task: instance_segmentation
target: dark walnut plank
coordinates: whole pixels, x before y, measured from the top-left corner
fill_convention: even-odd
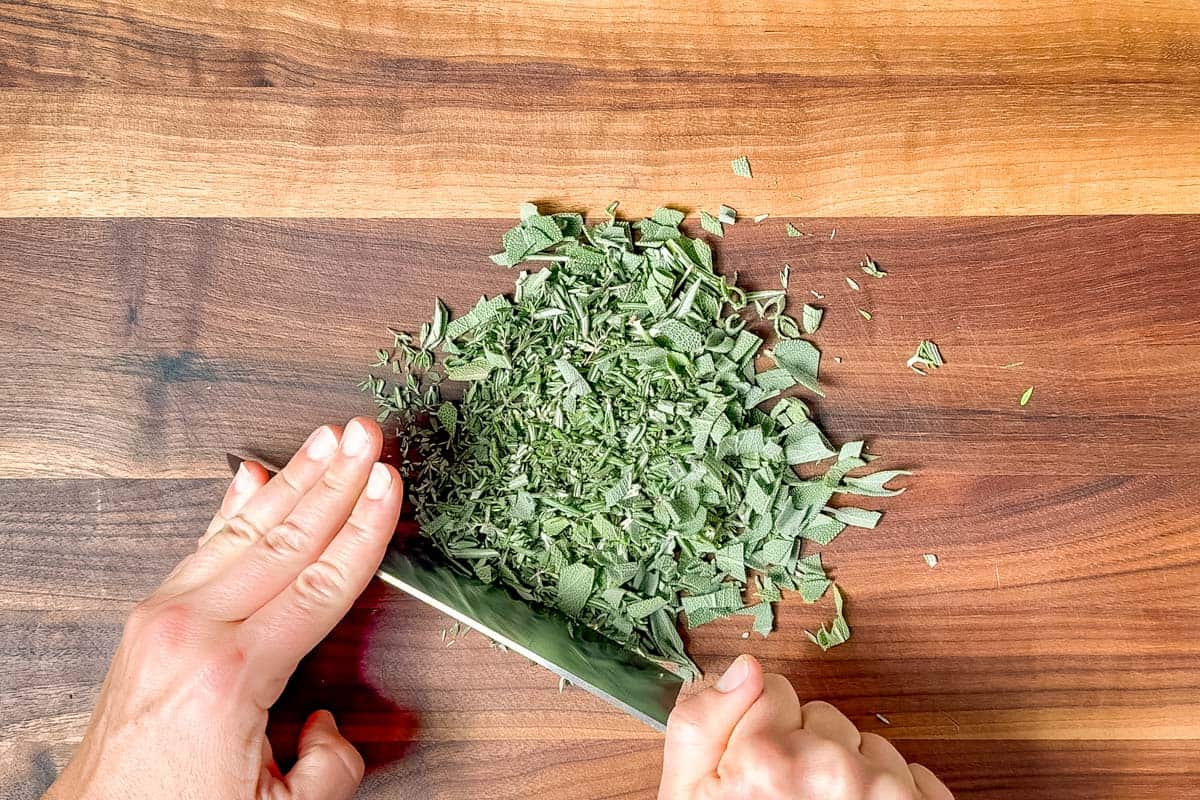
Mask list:
[[[5,288],[0,307],[0,476],[222,476],[224,450],[247,447],[283,459],[316,424],[372,410],[355,388],[376,348],[388,343],[387,324],[412,329],[429,317],[436,296],[462,311],[481,294],[510,291],[514,275],[486,261],[508,222],[139,220],[115,221],[0,221]],[[817,336],[829,397],[814,404],[835,440],[867,435],[875,451],[913,468],[964,475],[1155,475],[1194,471],[1200,455],[1179,443],[1197,440],[1200,424],[1192,410],[1200,389],[1200,323],[1192,308],[1200,292],[1200,225],[1195,217],[920,220],[821,219],[798,222],[812,238],[789,239],[780,220],[735,226],[719,249],[719,264],[751,286],[774,286],[782,263],[793,265],[792,296],[798,303],[822,292],[827,321]],[[938,373],[922,379],[903,365],[923,337],[936,339],[950,363]],[[870,278],[856,268],[867,252],[890,272],[885,279]],[[1017,398],[1028,385],[1036,386],[1031,405],[1020,409]],[[844,277],[855,275],[863,291],[850,291]],[[854,308],[870,308],[875,318],[864,322]]]
[[[781,607],[778,630],[765,640],[740,638],[746,624],[733,621],[706,626],[690,639],[700,665],[715,673],[741,651],[756,653],[770,670],[787,674],[802,697],[833,700],[862,727],[892,737],[906,754],[944,772],[961,797],[996,797],[1019,789],[1031,796],[1088,797],[1111,784],[1131,798],[1186,786],[1195,765],[1156,766],[1200,739],[1200,598],[1200,538],[1194,524],[1194,492],[1186,479],[1057,477],[980,479],[933,473],[914,478],[912,491],[885,504],[890,512],[876,532],[850,531],[829,548],[827,559],[847,590],[854,636],[848,644],[823,655],[804,640],[800,628],[822,621],[830,609],[789,601]],[[276,741],[285,752],[307,711],[330,706],[372,764],[365,797],[404,789],[435,797],[471,797],[488,771],[506,763],[495,796],[556,796],[558,783],[575,770],[578,797],[646,797],[657,775],[659,740],[653,732],[576,689],[559,694],[556,677],[516,655],[493,650],[477,633],[442,642],[447,618],[379,584],[373,584],[348,617],[303,665],[277,710]],[[60,767],[81,733],[128,608],[189,551],[223,490],[224,480],[40,480],[0,481],[0,558],[0,738],[10,745],[0,756],[0,772]],[[930,571],[919,554],[933,550],[942,560]]]
[[[672,71],[683,80],[724,83],[743,75],[801,75],[815,81],[1051,83],[1089,80],[1193,83],[1198,56],[1193,42],[1200,34],[1200,13],[1190,4],[1117,2],[1111,3],[934,2],[908,8],[871,0],[853,5],[781,5],[765,10],[712,8],[678,0],[641,0],[616,6],[597,0],[566,4],[545,0],[497,3],[474,12],[448,0],[415,5],[396,1],[350,4],[327,1],[257,4],[241,0],[214,6],[157,1],[103,3],[70,1],[9,3],[0,7],[0,25],[7,47],[0,64],[0,86],[59,86],[92,83],[151,86],[389,86],[404,80],[461,81],[475,73],[509,80],[515,72],[535,86],[552,70],[601,70],[618,74]]]
[[[469,217],[507,216],[525,199],[581,202],[597,210],[619,197],[630,212],[643,213],[670,199],[669,187],[688,187],[690,201],[711,208],[726,202],[748,214],[889,216],[1156,213],[1199,213],[1200,156],[1194,137],[1200,84],[1072,82],[1059,86],[885,83],[866,87],[814,86],[805,78],[751,78],[722,88],[673,75],[617,76],[561,70],[514,92],[510,68],[476,83],[420,80],[391,88],[255,89],[0,89],[0,216]],[[754,180],[735,177],[729,160],[745,153],[753,160]]]

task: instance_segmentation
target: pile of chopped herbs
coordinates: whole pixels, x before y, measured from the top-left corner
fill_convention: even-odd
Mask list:
[[[503,584],[527,601],[556,607],[570,617],[690,677],[697,673],[676,627],[681,613],[689,629],[732,615],[746,615],[764,637],[773,628],[773,603],[789,590],[811,603],[831,592],[835,614],[830,626],[808,636],[825,650],[849,639],[840,592],[832,585],[813,546],[827,545],[848,526],[875,527],[881,514],[853,507],[829,507],[833,494],[895,495],[885,484],[903,472],[892,470],[851,478],[869,459],[860,440],[833,449],[795,388],[817,395],[820,354],[786,313],[786,290],[745,291],[714,272],[711,246],[680,231],[683,213],[665,208],[636,223],[615,219],[615,202],[604,220],[590,227],[579,213],[545,214],[525,203],[519,224],[503,235],[504,252],[491,258],[502,267],[531,266],[518,274],[513,295],[483,298],[467,313],[454,319],[442,303],[416,336],[395,332],[393,350],[380,350],[376,367],[390,367],[391,375],[364,381],[381,409],[380,419],[396,426],[408,476],[407,490],[423,535],[460,569],[486,582]],[[758,320],[773,322],[772,346],[749,328]],[[807,313],[802,328],[813,331],[818,323]],[[773,365],[756,371],[759,356]]]

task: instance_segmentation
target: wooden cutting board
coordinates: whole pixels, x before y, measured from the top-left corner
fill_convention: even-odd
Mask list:
[[[1200,381],[1200,9],[1166,2],[843,4],[556,3],[324,2],[202,4],[61,1],[0,9],[0,698],[0,783],[36,797],[77,744],[127,611],[190,549],[223,491],[225,450],[251,448],[280,460],[317,424],[372,410],[354,387],[389,326],[414,329],[441,296],[454,308],[511,287],[512,274],[486,261],[522,200],[596,213],[615,198],[631,216],[664,204],[772,216],[732,227],[718,249],[719,264],[751,285],[771,285],[788,262],[796,302],[824,294],[823,373],[829,396],[814,406],[835,442],[865,436],[889,464],[916,470],[908,494],[885,501],[882,526],[841,536],[825,559],[847,592],[853,641],[823,655],[802,638],[829,610],[785,602],[774,635],[743,639],[743,622],[713,623],[691,637],[698,662],[715,672],[744,650],[789,676],[803,698],[825,698],[941,775],[960,798],[1181,798],[1200,784],[1200,423],[1194,410]],[[369,760],[362,797],[645,798],[656,788],[662,743],[655,733],[474,634],[444,643],[444,618],[376,585],[292,682],[277,735],[284,742],[312,707],[331,707]],[[922,337],[939,343],[948,365],[925,379],[903,366]],[[869,279],[856,266],[868,252],[889,274]],[[730,160],[745,153],[754,178],[733,176]],[[788,220],[810,236],[788,238]]]

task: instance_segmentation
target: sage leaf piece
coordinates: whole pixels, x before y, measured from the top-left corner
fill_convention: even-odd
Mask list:
[[[703,210],[699,211],[702,228],[709,233],[720,238],[724,237],[724,229],[721,221],[706,211]]]
[[[941,367],[945,363],[936,344],[929,340],[923,340],[919,343],[915,353],[906,363],[908,367],[918,374],[924,376],[928,374],[922,367],[926,370],[931,370]]]
[[[886,277],[887,273],[879,268],[878,264],[868,255],[860,263],[860,267],[863,272],[873,277],[880,278]]]
[[[810,335],[816,332],[819,328],[823,317],[824,311],[820,308],[805,303],[802,312],[802,326],[804,333]]]
[[[735,175],[745,178],[752,178],[751,166],[748,158],[744,155],[737,158],[732,161],[732,170]]]
[[[1030,385],[1023,393],[1020,398],[1019,404],[1022,407],[1026,406],[1029,402],[1032,396],[1034,391],[1034,387]]]

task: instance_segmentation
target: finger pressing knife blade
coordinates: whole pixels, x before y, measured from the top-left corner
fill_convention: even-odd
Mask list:
[[[392,543],[376,575],[382,580],[528,658],[662,732],[667,720],[684,680],[654,662],[623,647],[556,610],[527,603],[500,586],[489,584],[457,570],[452,564],[416,536],[402,544]],[[261,460],[229,453],[226,461],[235,473],[244,460]]]

